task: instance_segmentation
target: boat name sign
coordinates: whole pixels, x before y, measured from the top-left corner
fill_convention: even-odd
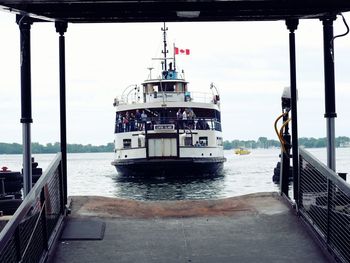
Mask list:
[[[175,129],[175,125],[173,124],[157,124],[155,125],[154,126],[154,130],[157,131],[164,131],[173,130]]]

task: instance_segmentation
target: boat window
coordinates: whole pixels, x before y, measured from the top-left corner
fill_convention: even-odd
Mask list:
[[[185,146],[192,146],[192,137],[185,137],[185,138],[184,142]]]
[[[219,146],[223,146],[223,141],[222,137],[217,137],[217,145]]]
[[[149,94],[153,94],[155,92],[160,92],[161,90],[158,83],[149,83],[144,86],[145,88],[145,93]]]
[[[123,147],[126,148],[131,148],[131,139],[123,139]]]
[[[167,82],[163,84],[163,87],[164,91],[169,92],[174,92],[175,90],[175,83],[173,82]]]
[[[208,146],[208,137],[199,137],[199,144],[202,146]]]
[[[180,82],[176,84],[176,86],[175,91],[180,93],[184,92],[184,84]]]

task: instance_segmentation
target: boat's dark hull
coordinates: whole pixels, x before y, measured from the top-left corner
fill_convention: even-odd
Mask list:
[[[175,176],[198,175],[206,175],[221,174],[223,169],[223,163],[227,160],[223,158],[192,158],[170,159],[145,159],[123,160],[116,160],[111,163],[116,167],[118,174],[124,176]]]

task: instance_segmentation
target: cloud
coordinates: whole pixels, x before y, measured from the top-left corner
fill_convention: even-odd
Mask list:
[[[280,98],[283,88],[289,85],[289,62],[288,31],[283,21],[256,23],[252,22],[178,23],[168,23],[169,53],[171,57],[173,39],[178,47],[191,49],[191,56],[177,57],[177,67],[184,70],[192,91],[209,92],[210,83],[214,82],[221,92],[224,139],[253,139],[262,136],[274,138],[273,121],[281,111]],[[149,74],[147,67],[155,67],[152,74],[159,75],[160,65],[159,60],[151,60],[161,56],[162,40],[161,23],[136,23],[134,24],[69,24],[66,36],[67,112],[68,142],[81,143],[104,144],[113,140],[114,110],[112,106],[113,98],[121,93],[129,84],[140,84]],[[44,143],[59,141],[59,86],[58,63],[58,36],[52,23],[35,23],[32,28],[32,72],[33,106],[33,140]],[[325,137],[324,104],[322,23],[317,20],[302,20],[296,32],[297,64],[297,83],[299,91],[299,135],[304,136]],[[13,142],[21,142],[19,64],[19,31],[12,14],[0,13],[0,33],[3,37],[0,52],[0,95],[2,99],[0,106],[0,123],[6,123],[6,128],[2,130],[0,141]],[[350,135],[347,121],[349,117],[349,93],[350,81],[348,71],[350,58],[349,47],[349,37],[336,39],[335,47],[337,108],[340,112],[336,122],[337,135]],[[335,22],[335,33],[341,33],[344,28],[341,20]]]

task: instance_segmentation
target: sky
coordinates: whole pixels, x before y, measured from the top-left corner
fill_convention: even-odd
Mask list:
[[[177,56],[177,66],[185,71],[186,79],[192,92],[210,92],[210,83],[214,83],[221,95],[222,126],[224,140],[242,139],[240,140],[257,139],[262,136],[277,140],[273,126],[275,120],[281,112],[281,95],[284,87],[289,86],[289,50],[288,33],[284,21],[273,22],[235,22],[167,23],[169,52],[175,41],[177,47],[190,49],[190,56]],[[115,111],[112,100],[131,84],[141,84],[148,76],[148,67],[155,67],[154,74],[160,63],[151,58],[159,57],[162,46],[162,23],[131,23],[127,24],[69,24],[66,36],[67,134],[68,143],[102,145],[113,141]],[[32,141],[44,144],[60,141],[59,126],[59,92],[58,37],[53,23],[35,23],[31,29],[32,87]],[[296,34],[299,137],[326,137],[326,121],[324,117],[324,91],[322,22],[318,20],[301,20]],[[19,30],[13,13],[0,12],[0,142],[22,143],[22,130],[20,122],[20,81]],[[335,40],[336,105],[338,116],[335,121],[336,129],[336,136],[350,136],[350,35]],[[340,16],[334,23],[335,34],[340,34],[346,31]],[[350,24],[350,12],[345,15]]]

